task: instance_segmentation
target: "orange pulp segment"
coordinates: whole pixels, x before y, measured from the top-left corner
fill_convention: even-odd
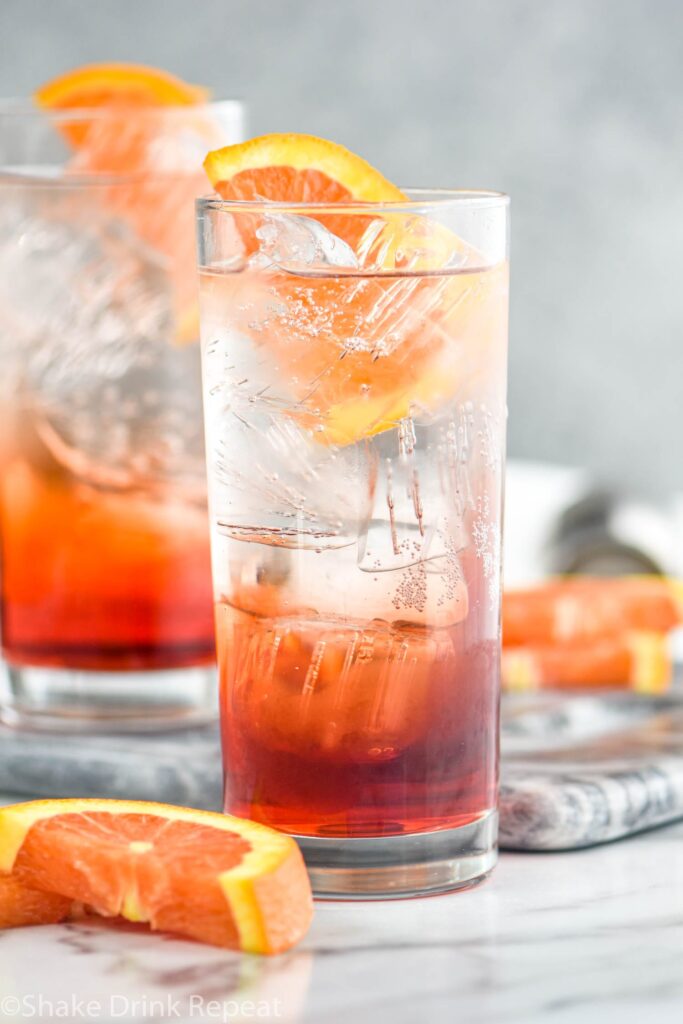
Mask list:
[[[29,888],[13,876],[0,876],[0,930],[26,926],[58,923],[69,918],[72,914],[73,901],[62,896]]]
[[[256,823],[220,814],[152,803],[100,800],[47,800],[0,808],[0,871],[27,887],[85,903],[101,916],[123,918],[214,945],[255,953],[273,954],[289,948],[305,934],[313,914],[310,885],[301,854],[293,839]]]

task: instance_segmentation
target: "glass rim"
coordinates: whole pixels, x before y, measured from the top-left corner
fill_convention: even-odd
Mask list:
[[[161,115],[169,119],[192,112],[221,109],[226,112],[232,109],[233,113],[243,112],[245,108],[245,99],[238,96],[233,98],[213,99],[195,104],[143,105],[130,108],[111,106],[87,107],[76,107],[64,109],[51,109],[37,105],[30,97],[0,97],[0,119],[11,118],[30,120],[34,118],[48,119],[60,123],[68,123],[72,121],[95,120],[103,121],[114,117],[119,118],[133,109],[136,117],[148,117]]]
[[[245,101],[240,98],[213,99],[196,104],[149,105],[132,108],[121,107],[75,108],[52,110],[40,107],[29,97],[0,97],[0,138],[5,131],[11,139],[14,132],[21,134],[39,130],[68,131],[70,127],[111,126],[111,130],[118,129],[122,118],[133,116],[145,131],[145,125],[162,142],[187,128],[192,119],[214,120],[221,131],[236,132],[242,138],[244,121],[247,111]],[[150,169],[127,171],[109,167],[98,170],[80,170],[66,176],[62,173],[46,174],[36,173],[38,168],[49,167],[52,162],[40,156],[36,160],[20,161],[0,159],[0,188],[17,186],[61,189],[77,189],[133,183],[148,178]],[[202,159],[210,146],[204,139],[203,144],[197,151],[191,165],[185,161],[180,168],[167,166],[153,169],[154,176],[160,179],[202,172]]]
[[[395,213],[420,211],[428,207],[436,209],[473,209],[506,208],[511,204],[509,195],[501,191],[485,189],[404,187],[407,198],[403,200],[375,201],[346,200],[339,202],[249,200],[227,200],[214,193],[200,197],[195,200],[197,215],[209,210],[227,213],[254,213],[258,211],[283,212],[291,209],[300,213],[306,210],[322,213],[356,212],[360,214],[372,211],[384,210]]]

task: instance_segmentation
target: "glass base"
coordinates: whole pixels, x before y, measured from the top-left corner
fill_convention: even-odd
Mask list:
[[[140,672],[104,672],[7,665],[0,695],[0,720],[11,727],[37,730],[73,732],[151,732],[202,724],[215,720],[218,715],[218,704],[216,670],[212,667],[202,667]]]
[[[314,894],[317,898],[345,900],[375,900],[417,897],[449,892],[477,884],[489,874],[497,860],[498,813],[491,809],[474,822],[453,829],[421,834],[370,838],[351,838],[335,839],[294,836],[300,846],[309,871]]]

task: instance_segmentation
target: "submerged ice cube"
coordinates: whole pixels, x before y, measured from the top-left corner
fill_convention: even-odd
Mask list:
[[[453,677],[457,667],[457,654],[448,631],[432,632],[391,628],[387,623],[293,619],[264,620],[256,630],[226,605],[219,606],[218,630],[230,629],[233,641],[230,660],[235,681],[231,693],[232,720],[239,730],[271,751],[290,752],[300,758],[336,763],[379,764],[394,760],[424,734],[431,702],[437,699],[441,675]]]

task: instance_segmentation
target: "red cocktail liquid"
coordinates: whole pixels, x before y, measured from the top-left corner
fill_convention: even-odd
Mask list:
[[[42,473],[28,462],[17,458],[4,467],[0,489],[0,537],[2,541],[2,637],[4,656],[10,664],[105,670],[167,669],[211,663],[215,655],[206,512],[202,507],[167,498],[162,502],[142,493],[101,491],[58,473]]]
[[[298,834],[323,837],[388,835],[452,828],[474,821],[496,803],[498,650],[494,617],[476,605],[462,622],[443,628],[423,628],[395,622],[264,616],[223,603],[216,609],[226,787],[226,810]]]

